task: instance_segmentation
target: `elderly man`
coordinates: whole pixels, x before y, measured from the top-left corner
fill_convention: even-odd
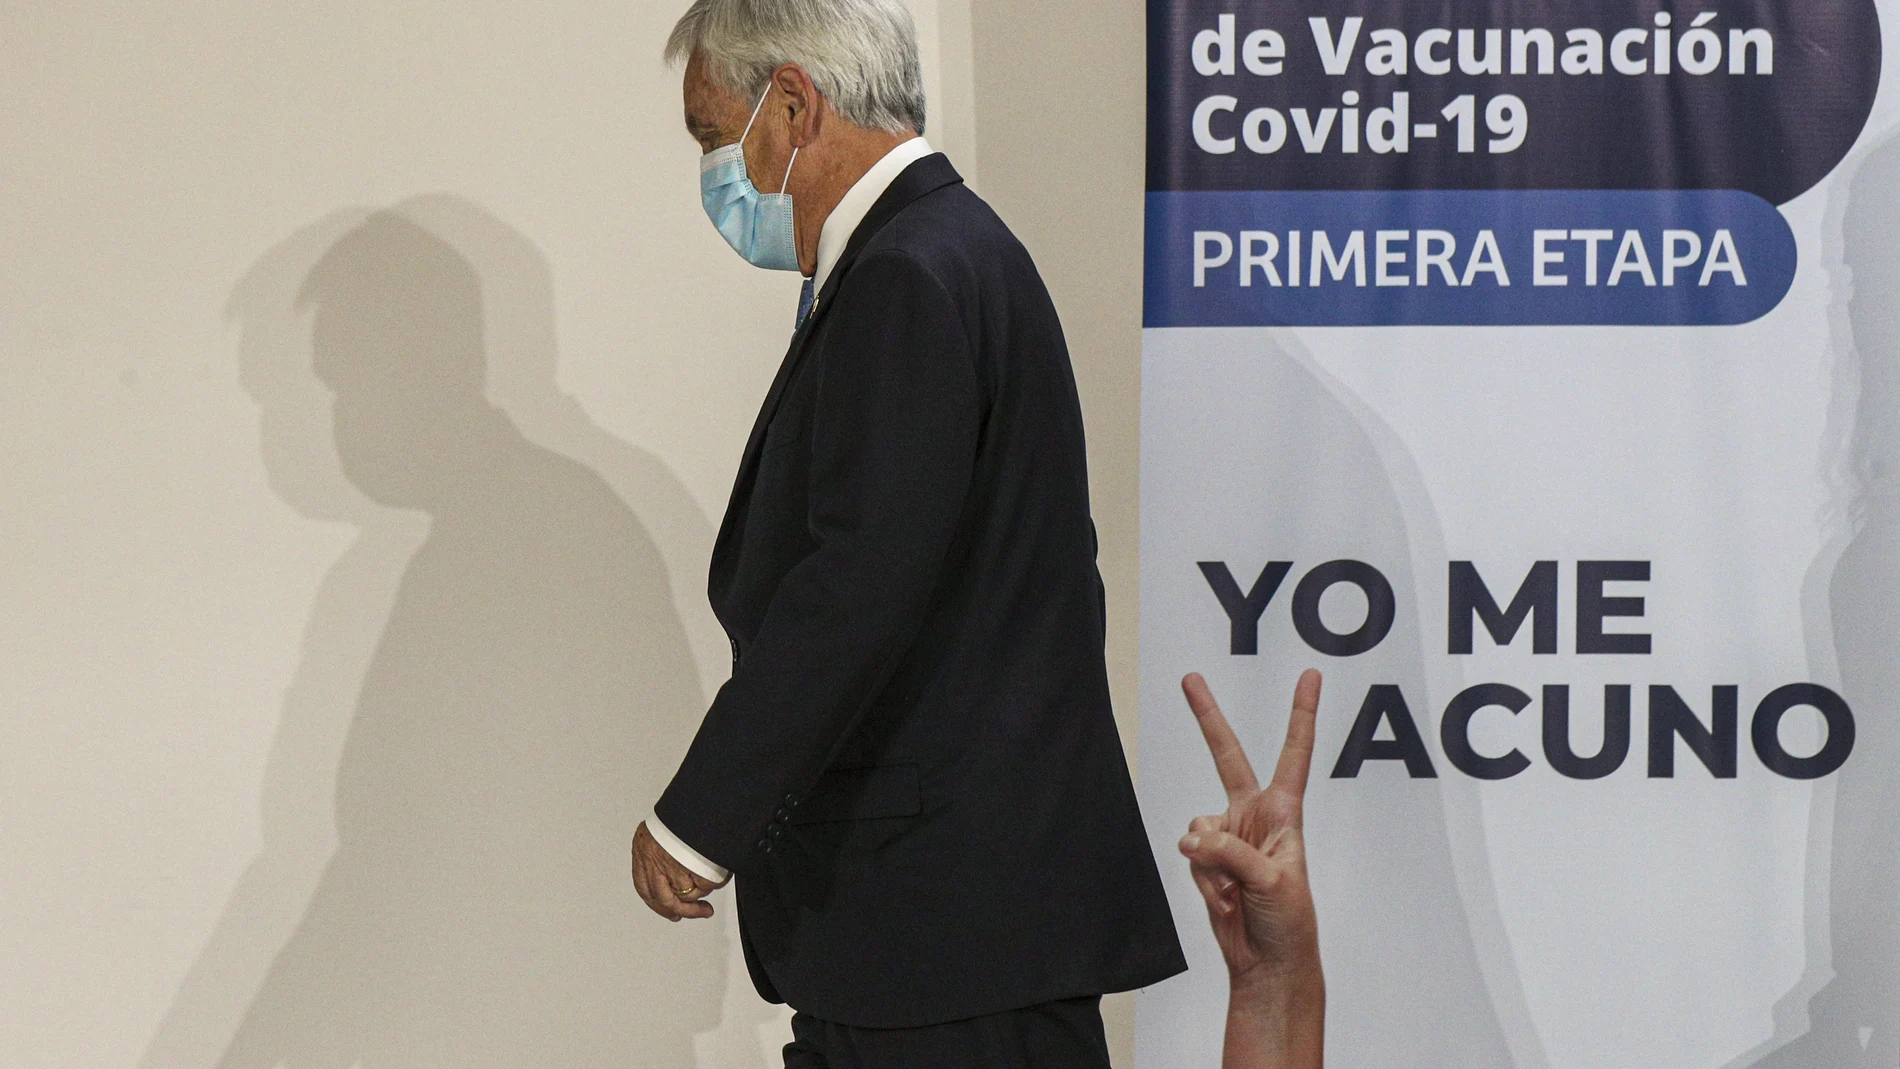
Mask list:
[[[670,919],[710,917],[706,895],[734,874],[745,959],[760,994],[796,1008],[787,1067],[1107,1067],[1099,995],[1157,982],[1185,968],[1111,714],[1104,658],[1104,604],[1089,510],[1083,425],[1057,312],[1025,248],[922,137],[925,109],[914,29],[901,0],[696,0],[673,31],[667,58],[683,61],[686,126],[701,147],[702,198],[717,229],[751,264],[805,275],[792,341],[750,434],[711,561],[709,597],[732,642],[733,666],[677,773],[634,838],[634,880],[649,906]]]

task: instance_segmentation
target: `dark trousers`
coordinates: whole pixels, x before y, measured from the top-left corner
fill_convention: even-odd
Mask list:
[[[1108,1069],[1110,1064],[1097,995],[1056,1001],[1009,1011],[930,1026],[892,1029],[858,1028],[821,1020],[799,1012],[792,1019],[794,1040],[784,1048],[784,1069]]]

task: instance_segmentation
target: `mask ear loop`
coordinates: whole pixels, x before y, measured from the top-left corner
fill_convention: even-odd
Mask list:
[[[799,149],[795,146],[786,171],[781,181],[781,195],[785,192],[791,171],[796,159]]]
[[[765,100],[769,94],[772,85],[768,84],[758,100],[738,143],[743,144]]]
[[[743,144],[763,105],[765,99],[769,96],[771,86],[769,83],[757,102],[738,143]],[[786,171],[781,181],[781,195],[784,191],[799,150],[795,146]]]

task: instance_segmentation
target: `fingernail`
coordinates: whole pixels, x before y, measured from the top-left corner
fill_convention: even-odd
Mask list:
[[[1200,836],[1196,834],[1190,834],[1182,838],[1180,844],[1183,849],[1191,852],[1197,850],[1200,844]]]

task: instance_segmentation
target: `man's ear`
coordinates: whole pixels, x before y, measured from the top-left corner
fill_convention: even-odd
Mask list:
[[[788,114],[790,144],[796,148],[803,148],[815,141],[821,132],[825,102],[809,75],[797,63],[785,63],[773,73],[773,84],[783,93],[782,104]]]

